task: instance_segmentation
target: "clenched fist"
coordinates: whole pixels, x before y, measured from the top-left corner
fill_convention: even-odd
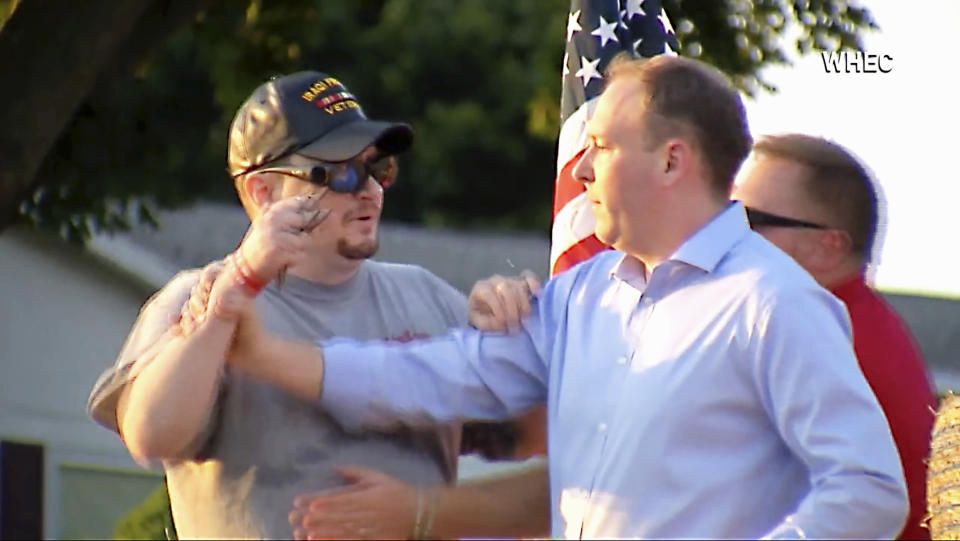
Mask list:
[[[468,301],[468,315],[469,323],[476,328],[485,331],[513,331],[519,328],[521,319],[531,311],[531,298],[539,294],[541,286],[536,274],[528,270],[524,270],[519,277],[507,277],[496,275],[476,283],[472,289]]]
[[[269,204],[264,212],[252,225],[238,250],[243,259],[254,273],[256,279],[266,283],[278,277],[283,269],[299,264],[305,256],[307,247],[310,241],[309,233],[329,214],[329,210],[320,207],[319,202],[325,192],[318,195],[302,195]]]

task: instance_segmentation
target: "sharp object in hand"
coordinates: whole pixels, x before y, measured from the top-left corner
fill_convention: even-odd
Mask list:
[[[314,211],[314,213],[302,228],[301,231],[305,233],[310,233],[328,217],[330,209],[319,208]],[[277,278],[279,288],[282,289],[285,282],[285,278],[288,270],[288,266],[284,266],[279,272]],[[322,199],[327,192],[327,190],[325,189],[316,196],[316,200]]]

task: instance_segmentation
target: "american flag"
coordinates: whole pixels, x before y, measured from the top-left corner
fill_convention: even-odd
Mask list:
[[[586,125],[593,112],[597,97],[603,89],[603,73],[610,60],[623,50],[634,56],[650,57],[661,53],[675,54],[679,46],[671,24],[659,0],[572,0],[566,28],[566,46],[562,70],[561,129],[559,137],[550,262],[551,274],[558,274],[606,248],[594,235],[594,220],[582,184],[573,179],[572,170],[586,145]]]

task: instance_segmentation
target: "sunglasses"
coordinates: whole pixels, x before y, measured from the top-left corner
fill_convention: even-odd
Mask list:
[[[746,210],[747,217],[751,228],[755,228],[763,226],[804,228],[824,230],[831,229],[824,225],[814,223],[782,216],[747,207]]]
[[[294,177],[331,190],[340,193],[355,193],[361,190],[366,184],[367,179],[371,177],[385,189],[389,188],[395,181],[398,169],[397,161],[394,156],[378,156],[366,160],[359,158],[341,162],[320,162],[306,166],[284,165],[255,169],[249,172],[270,173],[276,173]]]

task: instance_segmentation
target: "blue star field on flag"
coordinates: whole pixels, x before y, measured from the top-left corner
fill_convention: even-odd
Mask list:
[[[673,29],[659,0],[572,0],[566,28],[566,44],[563,68],[563,86],[561,104],[561,121],[565,120],[580,106],[600,93],[603,88],[603,72],[610,60],[618,53],[625,51],[632,55],[648,57],[667,52],[679,52],[679,45]]]

